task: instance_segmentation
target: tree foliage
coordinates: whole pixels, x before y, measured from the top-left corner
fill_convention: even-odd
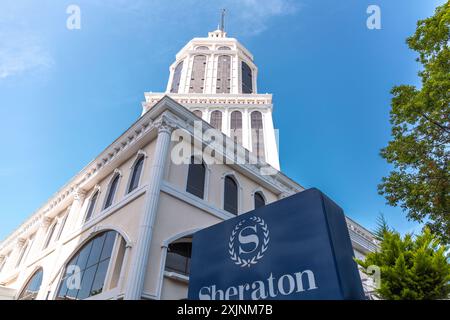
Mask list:
[[[381,278],[380,285],[376,292],[382,299],[401,300],[444,299],[449,297],[450,291],[450,265],[448,262],[449,257],[445,253],[450,248],[441,244],[437,237],[426,227],[420,235],[415,237],[409,234],[403,238],[396,232],[388,229],[384,231],[379,252],[369,253],[364,261],[356,260],[359,265],[366,269],[371,265],[375,265],[379,267],[381,272]]]
[[[450,152],[450,54],[449,46],[450,34],[450,0],[447,3],[437,8],[434,16],[418,22],[416,33],[407,39],[407,44],[420,55],[417,60],[423,67],[419,74],[421,81],[421,87],[417,88],[410,85],[402,85],[394,87],[391,92],[393,96],[391,104],[390,120],[392,127],[392,139],[385,148],[381,150],[381,156],[394,166],[388,177],[383,178],[381,183],[378,187],[380,195],[384,195],[389,205],[400,206],[406,212],[409,219],[421,222],[425,221],[430,229],[441,237],[448,244],[450,240],[450,176],[449,172]]]

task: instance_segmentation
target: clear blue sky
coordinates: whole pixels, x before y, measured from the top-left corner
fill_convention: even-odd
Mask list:
[[[417,84],[415,54],[405,46],[405,38],[414,32],[417,20],[432,15],[434,8],[445,0],[297,0],[226,0],[222,1],[202,0],[173,1],[115,0],[2,0],[0,4],[0,122],[1,149],[0,166],[0,239],[4,238],[139,117],[144,91],[160,92],[165,89],[168,76],[168,68],[180,48],[193,37],[205,36],[217,26],[219,9],[225,7],[230,12],[225,25],[229,35],[237,38],[254,54],[259,70],[259,93],[274,93],[274,125],[280,129],[280,154],[282,171],[306,187],[318,187],[343,207],[347,215],[369,228],[373,228],[378,212],[384,212],[389,222],[402,233],[417,229],[419,225],[407,221],[402,211],[385,205],[385,200],[377,194],[377,184],[390,168],[379,156],[379,149],[385,146],[391,134],[388,119],[391,86],[398,84]],[[366,25],[366,9],[371,3],[381,6],[382,30],[367,30]],[[66,7],[75,3],[81,7],[81,30],[66,29]]]

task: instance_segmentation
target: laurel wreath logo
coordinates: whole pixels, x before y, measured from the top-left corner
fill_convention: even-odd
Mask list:
[[[241,221],[236,225],[231,234],[229,241],[229,252],[231,260],[237,265],[241,267],[247,267],[249,268],[263,258],[264,254],[268,248],[268,244],[270,240],[269,234],[269,230],[267,225],[263,219],[258,217],[251,217],[250,219],[259,225],[263,231],[264,238],[260,250],[252,258],[244,259],[238,256],[234,248],[234,243],[237,233],[242,226],[245,222],[245,219]]]

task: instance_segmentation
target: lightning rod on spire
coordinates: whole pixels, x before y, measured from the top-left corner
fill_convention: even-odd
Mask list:
[[[224,22],[225,24],[225,17],[226,9],[222,9],[221,12],[221,18],[220,29],[223,33],[225,27]]]

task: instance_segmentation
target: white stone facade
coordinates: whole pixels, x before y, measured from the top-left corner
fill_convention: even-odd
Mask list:
[[[103,238],[103,249],[94,262],[96,270],[92,286],[86,299],[181,299],[187,297],[188,274],[172,270],[167,266],[171,245],[191,235],[196,231],[236,216],[224,209],[224,184],[227,177],[232,177],[237,185],[237,215],[254,209],[256,192],[262,195],[267,204],[305,189],[276,169],[272,175],[261,174],[261,164],[239,163],[206,165],[203,196],[199,197],[187,192],[189,164],[175,164],[171,159],[171,151],[178,142],[173,139],[173,130],[180,130],[194,139],[194,122],[200,120],[192,111],[196,107],[203,111],[204,130],[210,129],[208,113],[215,108],[223,108],[224,114],[235,108],[240,108],[244,115],[255,109],[263,111],[267,137],[273,133],[271,95],[241,94],[233,83],[233,94],[187,93],[145,94],[142,116],[127,130],[64,186],[9,236],[0,243],[0,299],[13,299],[24,298],[24,290],[30,280],[42,277],[38,290],[29,292],[34,299],[57,299],[62,297],[66,267],[81,264],[82,252],[92,244],[83,275],[90,274],[89,262],[94,255],[94,242]],[[356,255],[363,255],[376,249],[376,243],[369,232],[348,218],[349,232]],[[226,43],[251,63],[253,57],[233,39],[225,38],[223,34],[215,32],[208,40],[211,45]],[[205,45],[204,39],[193,39],[177,56],[177,61],[189,53],[196,45]],[[249,151],[250,142],[244,139],[243,146],[238,146],[238,155],[253,156]],[[67,289],[65,299],[84,297],[79,289],[76,294]],[[107,256],[103,257],[107,242],[108,231],[113,235]],[[225,123],[222,128],[224,140],[231,141]],[[139,173],[135,175],[138,162],[141,166]],[[256,73],[254,87],[256,91]]]

